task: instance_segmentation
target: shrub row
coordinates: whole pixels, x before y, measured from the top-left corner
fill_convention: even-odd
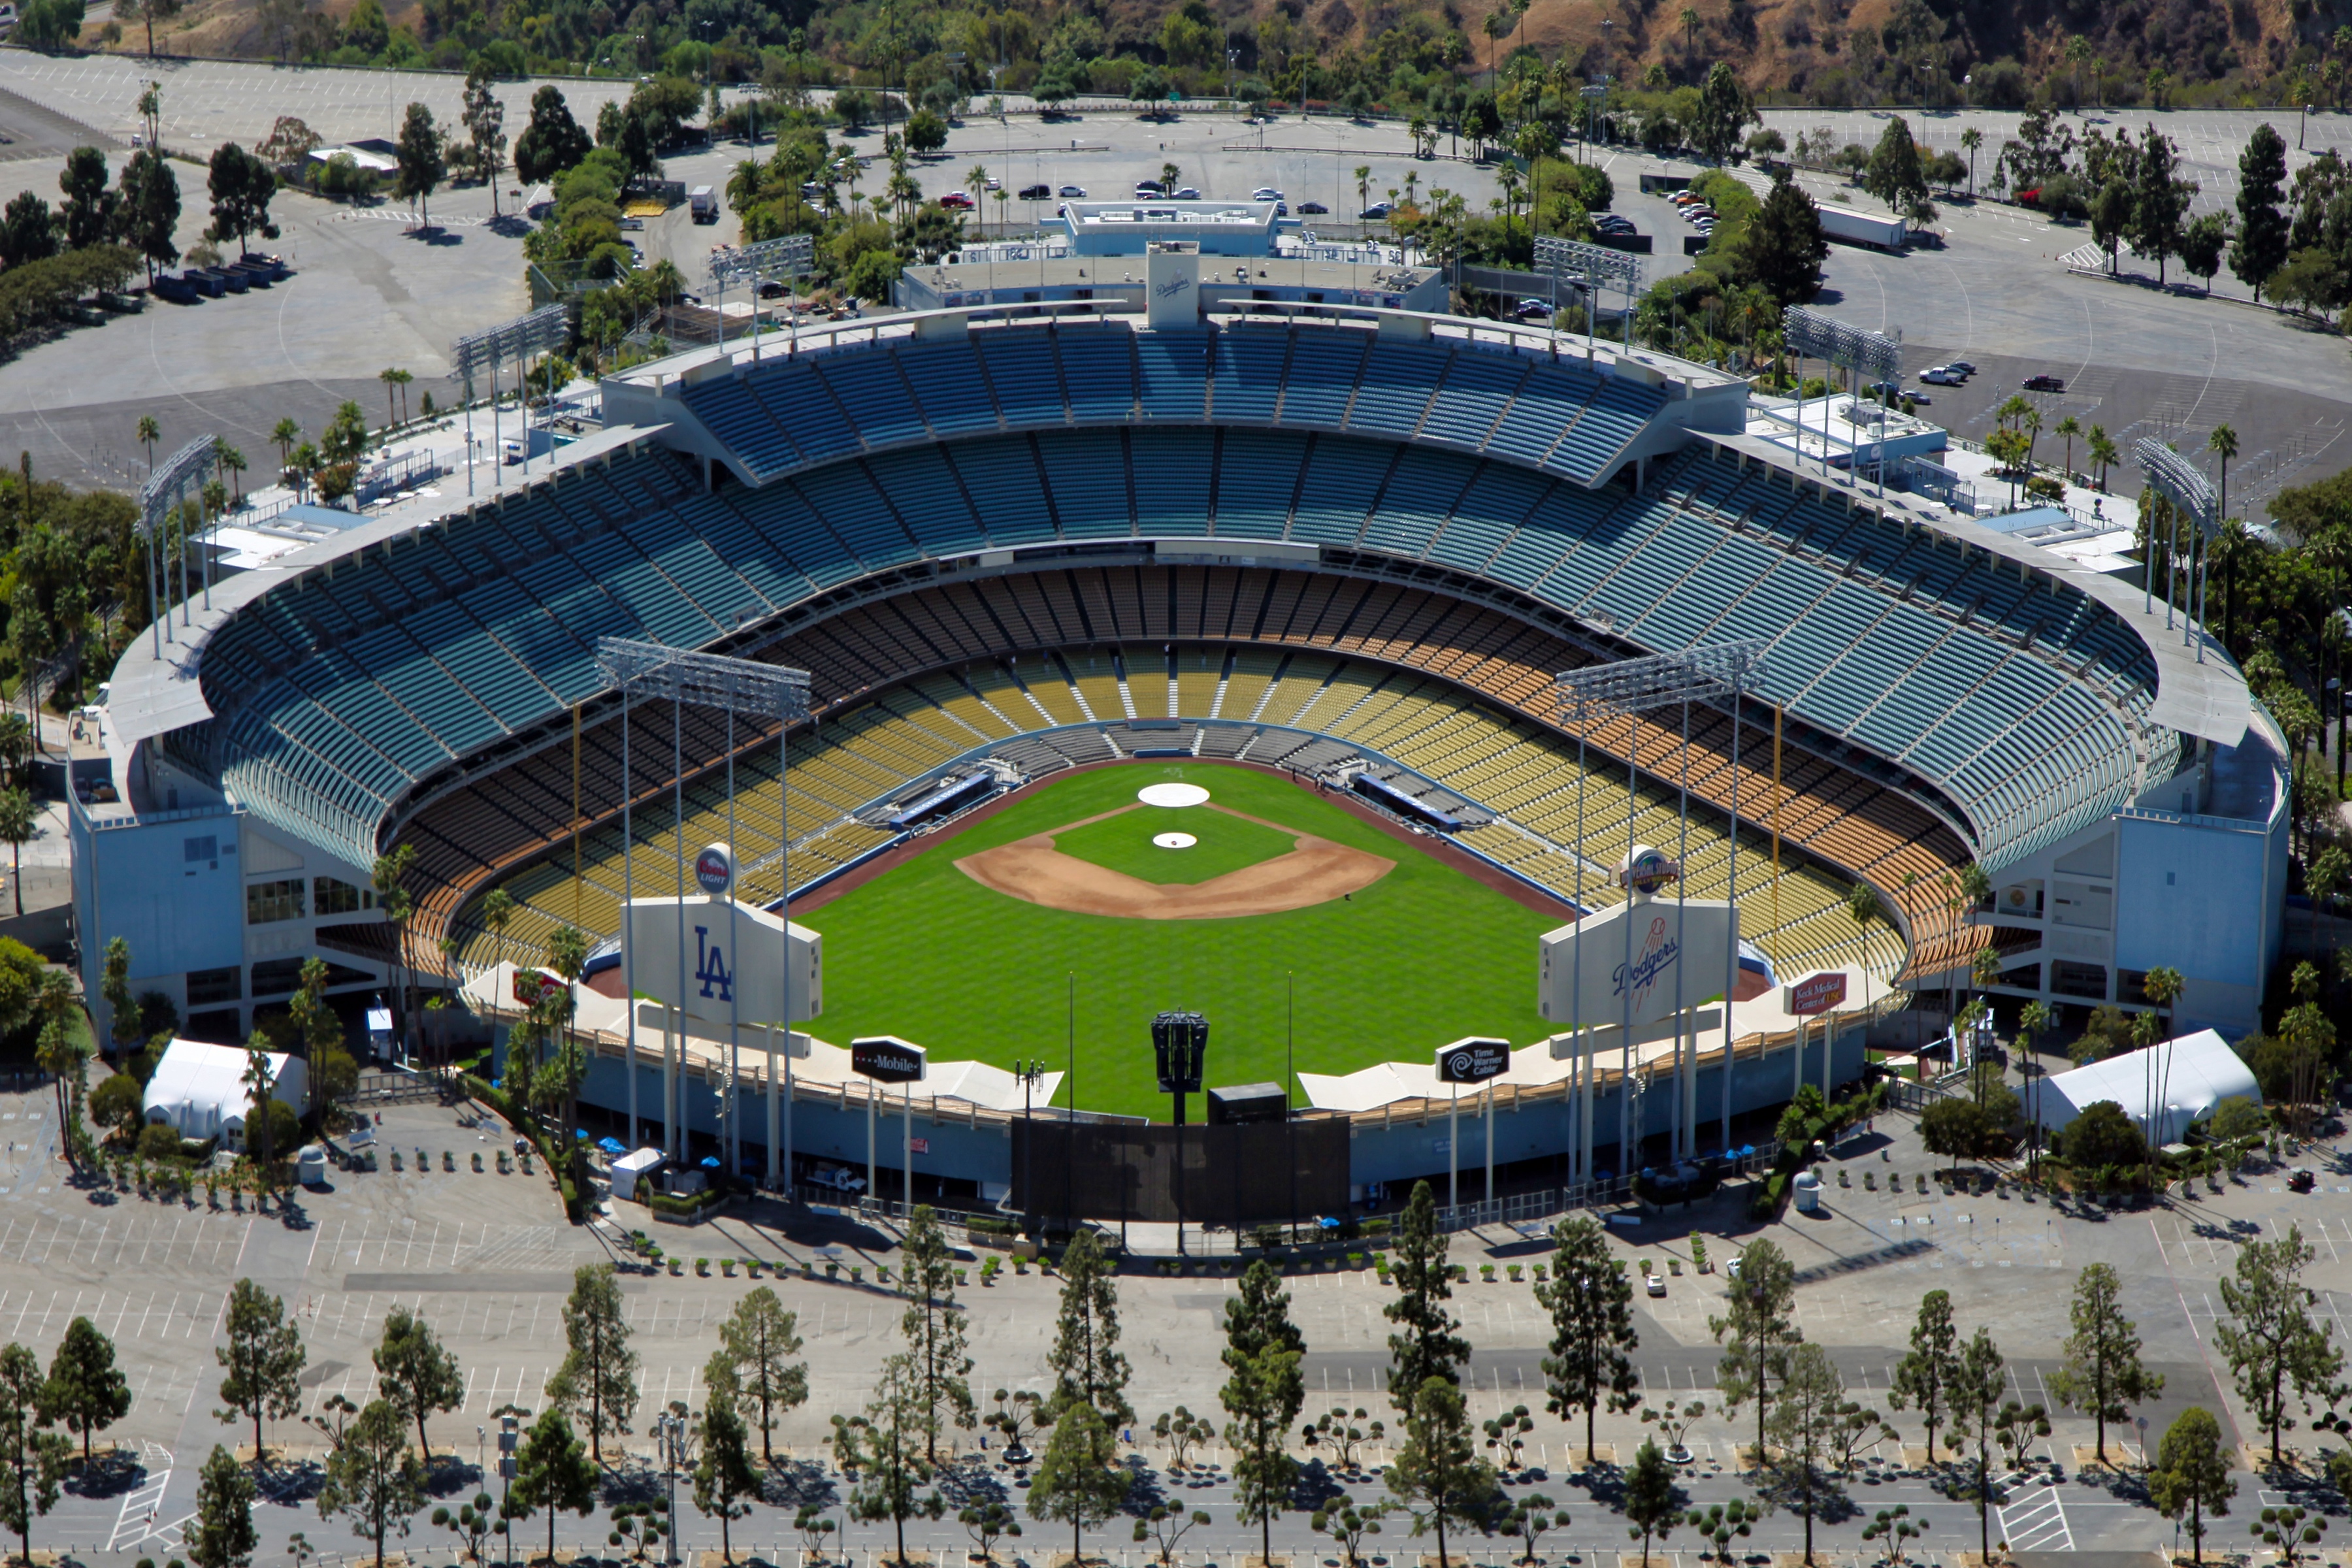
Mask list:
[[[70,306],[93,293],[121,289],[138,271],[141,263],[133,252],[123,247],[104,244],[20,264],[0,274],[0,336],[10,337],[58,320]]]

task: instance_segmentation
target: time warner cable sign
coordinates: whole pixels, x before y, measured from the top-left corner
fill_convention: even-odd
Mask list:
[[[632,899],[626,907],[624,929],[625,960],[636,990],[707,1022],[759,1025],[809,1021],[822,1015],[823,968],[820,933],[732,897],[736,867],[728,846],[713,843],[697,853],[692,868],[700,896]]]
[[[1637,845],[1618,879],[1635,896],[1624,903],[1544,934],[1539,942],[1538,1009],[1545,1019],[1567,1026],[1604,1027],[1630,1023],[1637,1029],[1723,996],[1738,934],[1737,911],[1725,900],[1658,900],[1643,895],[1676,879],[1679,868],[1655,850]]]

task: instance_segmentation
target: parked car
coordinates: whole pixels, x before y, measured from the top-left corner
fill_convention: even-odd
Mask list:
[[[1652,1297],[1662,1298],[1666,1295],[1665,1279],[1662,1276],[1654,1273],[1645,1275],[1644,1279],[1647,1294]]]
[[[1277,218],[1289,216],[1290,210],[1286,202],[1277,201],[1275,205]]]
[[[1948,385],[1957,385],[1965,383],[1966,374],[1953,366],[1946,365],[1928,368],[1920,374],[1920,380],[1930,384]]]
[[[1634,226],[1630,220],[1619,215],[1601,214],[1593,216],[1591,220],[1596,229],[1604,232],[1628,233],[1634,232]]]
[[[1329,208],[1317,202],[1310,201],[1300,204],[1298,211],[1301,216],[1328,216]]]
[[[1969,376],[1978,373],[1978,367],[1971,363],[1958,358],[1948,363],[1946,368],[1958,372],[1964,376]]]
[[[829,1190],[853,1194],[862,1193],[866,1185],[864,1177],[854,1174],[846,1166],[826,1166],[818,1168],[808,1177],[808,1184]]]
[[[1175,191],[1172,199],[1184,200],[1202,200],[1200,191],[1196,187],[1183,186]]]
[[[1051,199],[1052,194],[1050,186],[1041,184],[1034,184],[1022,188],[1018,194],[1020,199],[1033,201]]]
[[[1520,320],[1549,317],[1552,313],[1550,304],[1541,300],[1529,298],[1519,300],[1514,312]]]
[[[1375,203],[1365,208],[1360,214],[1360,219],[1366,221],[1378,221],[1384,220],[1391,216],[1394,209],[1392,205],[1384,201]]]
[[[1087,193],[1084,187],[1074,184],[1066,184],[1059,187],[1057,194],[1059,197],[1066,199],[1085,199]]]
[[[1000,178],[992,175],[987,177],[984,183],[986,191],[994,192],[1002,188]]]
[[[2065,382],[2061,378],[2045,374],[2039,374],[2024,379],[2021,390],[2063,394],[2065,390]]]
[[[1148,181],[1139,181],[1134,187],[1134,196],[1138,199],[1147,199],[1162,197],[1165,194],[1163,189],[1158,183]]]
[[[2297,1169],[2289,1178],[2287,1184],[2290,1190],[2299,1193],[2307,1193],[2314,1190],[2315,1183],[2315,1173],[2310,1169]]]
[[[945,193],[939,199],[939,205],[950,210],[967,211],[974,209],[974,202],[968,194],[961,190]]]
[[[1271,201],[1279,202],[1285,199],[1283,191],[1268,186],[1260,186],[1253,191],[1251,199],[1255,201]]]

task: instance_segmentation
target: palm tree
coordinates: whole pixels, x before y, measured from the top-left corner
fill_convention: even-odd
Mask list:
[[[301,426],[290,417],[280,417],[271,431],[269,439],[281,449],[281,469],[288,465],[292,446],[301,438]]]
[[[492,889],[484,899],[481,908],[482,918],[493,932],[497,962],[503,962],[506,929],[515,911],[515,901],[503,887]]]
[[[2090,59],[2091,52],[2087,38],[2078,34],[2070,38],[2065,47],[2065,58],[2074,67],[2074,99],[2078,110],[2081,97],[2080,79],[2082,65]]]
[[[1974,164],[1975,154],[1982,144],[1983,137],[1981,131],[1973,127],[1963,131],[1960,140],[1961,144],[1969,155],[1969,195],[1973,199]]]
[[[1686,51],[1695,51],[1696,34],[1701,24],[1701,16],[1695,8],[1686,6],[1680,11],[1679,21],[1685,34]]]
[[[1353,172],[1359,192],[1359,205],[1360,214],[1370,205],[1369,193],[1371,172],[1369,166],[1360,165]]]
[[[1857,932],[1857,974],[1864,979],[1865,991],[1867,987],[1867,939],[1871,921],[1880,911],[1880,900],[1876,889],[1866,882],[1857,881],[1850,890],[1846,907]],[[1856,1003],[1866,1001],[1866,997],[1858,997]]]
[[[153,468],[152,455],[154,444],[160,439],[160,426],[152,415],[142,415],[137,421],[135,437],[146,449],[147,467],[151,474]]]
[[[1483,27],[1490,40],[1490,85],[1499,81],[1496,53],[1499,39],[1513,28],[1517,20],[1507,9],[1495,11],[1485,18]]]
[[[2033,1131],[2029,1149],[2029,1173],[2038,1173],[2038,1152],[2041,1132],[2039,1115],[2040,1081],[2044,1075],[2039,1062],[2035,1043],[2054,1026],[2054,1015],[2045,1004],[2037,1000],[2027,1005],[2021,1012],[2017,1035],[2020,1050],[2027,1059],[2021,1066],[2031,1077],[2034,1100],[2032,1115]]]
[[[2231,426],[2225,424],[2215,426],[2209,436],[2208,449],[2218,455],[2220,461],[2220,474],[2218,515],[2227,517],[2227,465],[2239,453],[2239,439]]]
[[[407,389],[414,380],[414,374],[403,369],[394,371],[392,377],[393,384],[398,391],[401,409],[401,420],[404,425],[409,421],[409,412],[407,399]]]
[[[973,202],[975,211],[982,211],[981,205],[985,200],[988,174],[984,163],[974,163],[965,175],[968,190]],[[982,221],[984,233],[984,215]]]
[[[2030,478],[2033,465],[2032,448],[2042,426],[2042,415],[2037,407],[2029,406],[2019,417],[2019,426],[2028,437],[2028,443],[2025,454],[2025,468]]]
[[[12,887],[17,917],[23,916],[21,879],[21,847],[37,835],[37,817],[29,791],[18,785],[0,792],[0,841],[9,844],[12,853]]]
[[[2097,489],[2105,492],[2109,469],[2120,458],[2119,450],[2102,426],[2095,424],[2088,432],[2086,455],[2098,472]]]
[[[2074,473],[2072,467],[2072,447],[2074,440],[2081,434],[2081,427],[2074,416],[2070,414],[2063,416],[2053,429],[2053,434],[2066,440],[2065,476],[2071,485]]]
[[[388,367],[378,372],[378,380],[386,386],[387,405],[387,429],[397,424],[394,411],[394,388],[399,372],[394,368]]]

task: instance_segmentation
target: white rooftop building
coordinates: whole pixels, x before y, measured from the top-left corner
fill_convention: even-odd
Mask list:
[[[253,1092],[245,1080],[250,1055],[246,1049],[174,1038],[166,1050],[146,1087],[142,1115],[147,1122],[168,1124],[185,1139],[219,1139],[229,1147],[241,1149]],[[299,1117],[307,1106],[307,1064],[300,1058],[275,1053],[266,1055],[273,1078],[272,1098],[286,1102]]]

